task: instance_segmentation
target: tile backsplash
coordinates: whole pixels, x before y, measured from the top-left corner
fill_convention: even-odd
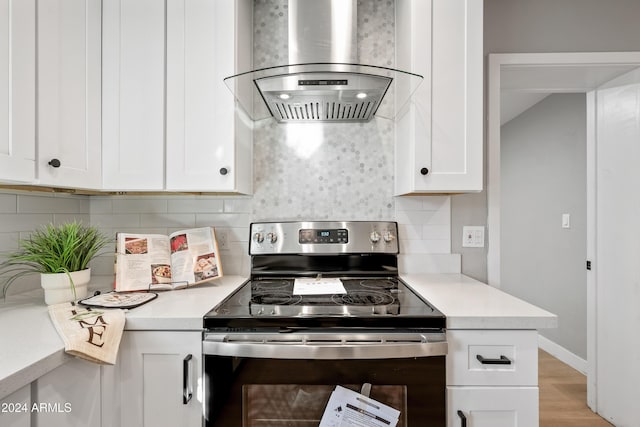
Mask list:
[[[30,192],[0,191],[0,252],[17,249],[17,239],[27,237],[32,230],[49,223],[58,224],[76,219],[97,226],[105,233],[115,237],[116,232],[131,232],[167,234],[180,229],[203,226],[214,226],[218,234],[219,243],[224,240],[220,256],[226,274],[249,274],[248,242],[250,222],[265,219],[259,212],[261,203],[255,196],[185,196],[181,195],[151,196],[84,196]],[[377,219],[394,220],[399,223],[400,255],[407,257],[405,272],[442,271],[458,271],[459,260],[455,257],[451,258],[450,221],[450,196],[425,196],[390,198],[393,208],[383,217],[366,216],[371,213],[365,205],[359,209],[357,205],[343,217],[328,217],[328,219]],[[100,275],[113,275],[113,255],[108,253],[91,262],[93,273]],[[14,286],[11,291],[39,288],[37,276],[24,279],[25,286]],[[272,220],[289,219],[297,215],[286,214],[291,208],[284,206],[280,212],[273,212]],[[300,186],[307,186],[305,179],[300,179]],[[417,258],[418,262],[410,261]]]
[[[61,194],[50,194],[19,192],[0,191],[0,253],[17,249],[19,239],[27,238],[33,230],[47,224],[59,224],[75,220],[81,221],[86,224],[90,223],[90,197]],[[19,292],[39,288],[39,277],[33,275],[19,280],[9,290],[8,295]]]
[[[221,260],[225,274],[247,274],[249,270],[248,259],[248,244],[249,224],[251,220],[252,198],[244,196],[196,196],[169,195],[165,196],[90,196],[90,215],[91,223],[97,226],[105,232],[114,236],[116,232],[168,234],[181,229],[208,226],[214,227],[218,237]],[[113,257],[108,259],[101,259],[95,268],[98,274],[113,274]]]

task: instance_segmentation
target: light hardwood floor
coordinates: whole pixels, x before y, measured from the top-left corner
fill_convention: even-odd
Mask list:
[[[591,411],[586,404],[587,393],[585,376],[542,350],[539,350],[539,399],[540,427],[611,427],[612,425]]]

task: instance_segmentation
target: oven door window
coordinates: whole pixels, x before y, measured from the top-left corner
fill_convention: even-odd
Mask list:
[[[397,426],[445,427],[445,356],[403,359],[365,360],[302,360],[239,358],[216,356],[205,356],[205,426],[212,427],[302,427],[318,426],[332,391],[339,385],[358,391],[364,382],[372,384],[370,397],[402,412]]]

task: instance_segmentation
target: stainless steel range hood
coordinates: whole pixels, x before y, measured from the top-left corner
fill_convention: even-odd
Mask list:
[[[423,76],[380,66],[357,64],[357,0],[288,0],[288,37],[289,63],[285,65],[258,69],[226,78],[225,82],[248,115],[255,120],[273,117],[279,122],[366,122],[377,116],[393,119],[421,82]]]

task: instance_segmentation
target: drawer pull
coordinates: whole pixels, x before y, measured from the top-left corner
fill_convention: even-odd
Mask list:
[[[510,359],[503,355],[501,355],[499,359],[489,359],[485,358],[481,355],[478,354],[476,357],[478,361],[482,364],[501,365],[509,365],[513,363]]]
[[[461,427],[466,427],[467,425],[467,419],[463,412],[460,409],[459,411],[458,409],[457,414],[461,420]]]

